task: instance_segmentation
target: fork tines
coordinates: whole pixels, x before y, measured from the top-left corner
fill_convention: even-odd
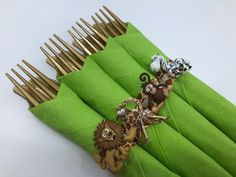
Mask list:
[[[99,29],[101,30],[99,31],[107,34],[108,32],[108,35],[113,37],[124,34],[126,32],[127,24],[124,22],[116,15],[109,9],[105,6],[103,6],[104,10],[100,9],[99,10],[101,14],[102,14],[104,18],[103,18],[97,13],[95,13],[96,17],[101,21],[99,22],[93,15],[92,18],[95,23],[94,27],[95,26],[98,30]]]
[[[91,55],[95,53],[104,49],[109,36],[113,37],[124,34],[126,32],[127,24],[121,20],[121,19],[105,6],[103,6],[104,10],[100,9],[99,10],[103,17],[96,13],[95,14],[96,17],[92,16],[92,20],[96,23],[93,25],[90,24],[82,18],[80,19],[82,23],[76,22],[76,27],[72,26],[73,32],[72,30],[68,30],[69,35],[74,39],[73,43],[80,51],[76,49],[66,42],[61,38],[55,34],[53,36],[58,40],[56,41],[50,38],[51,46],[47,43],[43,43],[47,49],[40,47],[40,48],[47,58],[47,62],[57,70],[61,75],[65,75],[72,72],[82,69],[83,64],[85,60],[86,55]],[[23,85],[19,84],[10,74],[6,73],[6,75],[11,81],[15,85],[14,92],[15,92],[24,98],[29,102],[31,106],[36,106],[43,102],[53,99],[56,95],[59,88],[58,83],[50,79],[30,64],[24,60],[21,61],[38,77],[34,76],[21,65],[19,64],[17,65],[22,72],[30,78],[30,80],[26,79],[15,70],[14,69],[10,70],[23,82]]]
[[[93,15],[92,18],[96,25],[92,25],[83,19],[80,19],[82,23],[76,22],[76,26],[72,26],[72,30],[68,30],[69,35],[72,37],[74,46],[76,46],[82,53],[75,49],[58,36],[54,34],[54,36],[59,42],[63,47],[62,47],[56,42],[50,38],[51,43],[59,50],[60,54],[52,48],[49,44],[45,43],[46,48],[51,52],[49,53],[45,48],[41,47],[42,52],[46,55],[48,63],[54,67],[61,75],[65,75],[71,72],[76,71],[81,69],[87,55],[91,55],[95,53],[104,49],[108,38],[110,36],[114,37],[120,35],[124,34],[126,30],[126,23],[121,20],[121,19],[105,6],[103,11],[102,9],[99,10],[104,17],[104,18],[97,13],[95,13],[97,20]]]
[[[25,60],[22,60],[23,64],[24,64],[37,76],[34,76],[21,65],[19,64],[17,65],[22,72],[30,78],[30,80],[25,79],[25,78],[14,69],[10,70],[15,74],[17,78],[23,82],[23,86],[9,74],[7,72],[6,75],[15,86],[14,91],[16,93],[24,98],[29,102],[30,106],[35,106],[39,105],[39,104],[52,99],[55,98],[59,88],[58,83],[52,80],[45,75]]]
[[[75,23],[79,26],[78,27],[72,26],[72,29],[76,32],[69,31],[69,33],[73,39],[73,44],[78,48],[82,50],[88,55],[90,55],[104,49],[107,41],[107,38],[110,36],[114,37],[120,35],[124,34],[126,30],[126,23],[121,20],[121,19],[105,6],[103,6],[105,10],[99,9],[101,10],[99,10],[104,17],[103,19],[98,13],[94,13],[98,19],[97,19],[93,16],[92,15],[92,19],[95,23],[95,25],[92,25],[85,20],[81,18],[81,22],[92,32],[90,32],[78,22]],[[84,31],[87,36],[84,36],[81,31]]]
[[[59,53],[54,49],[48,43],[44,43],[46,47],[51,53],[51,55],[45,48],[41,47],[40,48],[47,58],[48,59],[47,62],[55,68],[61,75],[65,75],[71,72],[79,70],[82,68],[82,65],[85,60],[84,56],[81,54],[75,49],[61,38],[55,34],[54,35],[54,36],[60,44],[59,44],[54,40],[50,38],[51,39],[49,39],[52,44],[60,53]]]

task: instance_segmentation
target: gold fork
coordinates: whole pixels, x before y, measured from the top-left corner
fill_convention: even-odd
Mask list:
[[[23,65],[17,64],[17,65],[21,71],[27,75],[30,79],[30,80],[25,79],[25,78],[14,69],[10,70],[23,82],[23,86],[13,78],[10,74],[6,73],[6,75],[15,86],[13,90],[14,92],[22,97],[27,100],[32,107],[37,106],[42,103],[51,99],[55,98],[59,88],[59,86],[57,82],[52,80],[45,75],[25,60],[22,60],[22,63],[26,65],[36,76],[34,76],[22,66]]]
[[[80,51],[76,49],[71,45],[58,36],[54,34],[54,36],[59,42],[59,43],[54,40],[50,38],[51,43],[54,47],[54,48],[47,43],[44,43],[46,47],[40,47],[40,48],[47,58],[47,63],[48,63],[56,69],[61,75],[65,75],[71,72],[76,71],[82,69],[82,66],[85,61],[86,56],[90,55],[104,49],[105,47],[103,43],[106,41],[100,42],[98,38],[102,39],[106,39],[102,34],[96,31],[97,35],[93,35],[86,29],[81,25],[78,22],[77,24],[81,26],[81,30],[85,32],[88,36],[85,36],[77,29],[73,26],[72,28],[75,32],[68,30],[68,32],[70,35],[75,41],[80,50]],[[59,53],[53,49],[56,48],[61,52]],[[91,27],[91,29],[96,29],[93,27]],[[80,38],[78,37],[76,36],[80,36]],[[51,54],[49,52],[50,50]]]
[[[116,15],[109,9],[105,6],[103,6],[105,10],[99,9],[99,10],[104,17],[101,16],[97,13],[95,13],[95,14],[97,18],[96,18],[93,16],[91,16],[92,20],[96,23],[93,25],[89,24],[88,22],[81,18],[80,20],[93,32],[92,36],[94,36],[101,40],[99,41],[101,42],[105,42],[106,44],[107,39],[109,36],[114,37],[125,34],[127,27],[127,23],[124,22]],[[75,46],[81,48],[76,42],[74,42]],[[81,25],[78,26],[81,28]],[[85,41],[81,42],[84,43],[85,43]],[[77,22],[76,22],[77,24],[79,23]],[[99,21],[100,19],[100,23]]]
[[[114,37],[125,34],[127,28],[127,24],[121,20],[121,19],[105,6],[103,6],[105,10],[99,9],[99,10],[105,18],[105,19],[101,17],[98,13],[95,13],[96,17],[102,22],[99,22],[93,15],[92,18],[95,23],[95,25],[90,24],[82,18],[80,19],[86,27],[90,29],[93,33],[92,34],[87,31],[86,30],[87,37],[83,36],[82,37],[80,32],[79,37],[80,35],[81,39],[76,38],[72,33],[73,40],[74,38],[73,44],[84,51],[86,51],[90,49],[90,53],[86,52],[89,56],[92,53],[91,48],[91,44],[94,44],[95,40],[90,44],[89,45],[85,39],[94,37],[98,39],[101,42],[105,43],[106,46],[107,38],[110,36]],[[84,30],[84,27],[77,22],[76,23],[80,29]],[[72,26],[73,30],[78,34],[79,30]],[[87,48],[84,47],[88,46],[87,47]],[[104,49],[104,48],[105,47],[101,48]]]
[[[65,75],[71,72],[79,70],[82,68],[82,64],[84,63],[85,59],[85,57],[81,53],[66,42],[61,38],[57,35],[56,34],[52,35],[60,42],[60,44],[51,38],[49,39],[50,41],[54,46],[56,48],[60,51],[60,53],[56,52],[49,44],[45,43],[44,43],[46,47],[51,53],[51,55],[45,48],[41,47],[40,48],[47,58],[47,63],[48,63],[56,69],[61,75]],[[61,44],[62,46],[59,45]]]
[[[96,13],[95,14],[100,21],[102,22],[103,26],[101,24],[99,28],[103,28],[105,30],[109,33],[110,30],[110,35],[116,36],[124,34],[126,30],[127,26],[128,25],[124,22],[116,15],[109,9],[105,6],[103,6],[103,7],[108,14],[106,14],[102,9],[98,9],[105,18],[104,19]],[[94,17],[92,15],[92,18],[94,21],[96,25],[98,25],[102,23],[97,23]],[[106,19],[108,22],[107,24],[105,21],[105,20]]]
[[[70,72],[76,71],[81,69],[86,57],[104,49],[109,36],[115,36],[124,34],[126,30],[127,25],[117,16],[110,10],[104,6],[104,8],[108,14],[106,14],[101,8],[100,11],[108,21],[108,24],[97,12],[96,15],[102,23],[98,22],[96,18],[92,16],[92,18],[96,24],[95,26],[90,24],[82,18],[80,19],[84,26],[77,22],[76,21],[77,28],[74,26],[72,26],[73,32],[69,29],[68,32],[73,39],[73,44],[84,53],[81,53],[75,49],[58,36],[54,34],[54,37],[63,45],[66,50],[62,48],[59,44],[50,38],[51,43],[60,51],[60,54],[55,51],[52,47],[45,43],[45,46],[50,50],[53,55],[50,55],[42,46],[41,49],[47,58],[47,62],[55,68],[60,74],[65,75]]]

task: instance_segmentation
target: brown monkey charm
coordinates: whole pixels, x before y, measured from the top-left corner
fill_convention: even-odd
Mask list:
[[[144,108],[141,102],[137,99],[133,98],[128,98],[130,99],[127,99],[118,107],[117,112],[118,118],[125,122],[125,125],[126,131],[130,131],[133,127],[137,127],[136,132],[135,142],[138,143],[142,140],[142,136],[144,136],[144,143],[147,143],[148,141],[148,136],[146,132],[146,128],[150,125],[153,124],[158,123],[168,118],[163,116],[158,116],[148,109]],[[135,104],[135,108],[131,110],[129,110],[125,107],[130,103]]]
[[[100,164],[101,168],[110,170],[110,171],[114,173],[118,173],[122,168],[125,160],[127,160],[129,152],[134,144],[133,141],[136,135],[136,128],[132,128],[127,132],[123,125],[121,124],[115,123],[109,120],[103,120],[97,127],[96,131],[94,132],[94,136],[95,146],[98,150],[98,154],[97,152],[94,157],[97,163]]]
[[[147,108],[153,112],[153,113],[157,113],[162,105],[164,104],[164,101],[169,94],[170,90],[171,92],[172,87],[170,87],[165,83],[160,83],[155,79],[151,80],[150,77],[150,75],[146,73],[142,73],[139,78],[143,82],[142,85],[142,89],[140,94],[138,97],[138,99],[142,102],[143,106]]]

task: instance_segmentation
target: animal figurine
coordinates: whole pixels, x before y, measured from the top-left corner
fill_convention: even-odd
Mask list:
[[[151,80],[150,77],[150,75],[146,73],[142,73],[140,76],[140,80],[144,83],[142,83],[142,88],[141,92],[138,97],[139,101],[140,100],[144,107],[148,108],[150,110],[154,113],[157,113],[162,105],[163,105],[166,98],[169,94],[169,93],[172,89],[172,83],[168,85],[167,83],[160,83],[155,79]]]
[[[94,135],[95,147],[99,150],[97,151],[99,152],[94,155],[95,161],[99,164],[101,168],[106,169],[107,169],[113,173],[118,173],[122,168],[125,160],[127,160],[129,152],[134,144],[133,141],[135,139],[136,133],[136,129],[137,128],[133,127],[128,132],[122,124],[115,123],[109,120],[103,120],[97,127],[96,132],[95,130]]]
[[[137,99],[133,98],[128,98],[130,99],[127,99],[118,107],[117,112],[118,119],[120,119],[125,123],[125,127],[126,131],[130,131],[133,127],[136,127],[136,136],[134,141],[137,143],[140,143],[142,139],[143,135],[144,137],[144,143],[147,143],[148,141],[148,136],[146,132],[146,129],[149,125],[161,122],[162,121],[167,119],[167,117],[162,116],[158,116],[148,109],[143,107],[142,103]],[[131,103],[135,105],[135,107],[131,110],[127,109],[126,106]]]
[[[150,65],[152,71],[156,72],[154,73],[160,73],[158,72],[164,71],[164,73],[168,74],[170,77],[174,79],[179,77],[182,73],[183,74],[191,69],[193,67],[189,64],[191,63],[187,61],[182,58],[177,58],[174,60],[172,60],[166,61],[163,56],[162,56],[158,54],[152,57],[152,61]]]

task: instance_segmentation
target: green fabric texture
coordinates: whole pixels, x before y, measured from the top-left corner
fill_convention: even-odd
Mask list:
[[[217,176],[221,177],[224,176],[229,176],[231,175],[217,163],[203,152],[165,123],[161,123],[161,124],[150,126],[147,131],[151,142],[147,145],[141,145],[144,149],[158,159],[167,167],[181,176],[210,176],[208,177]],[[117,106],[127,98],[132,97],[113,80],[89,57],[87,57],[82,70],[74,72],[65,76],[58,78],[62,83],[64,83],[74,91],[83,100],[91,107],[106,118],[114,118]]]
[[[236,176],[236,169],[234,164],[236,164],[236,144],[207,120],[200,114],[183,100],[178,96],[174,93],[171,93],[170,97],[166,100],[165,105],[161,108],[160,115],[165,115],[170,117],[167,123],[190,141],[204,151],[222,166],[232,174]],[[146,71],[128,55],[124,49],[111,38],[109,38],[105,49],[90,56],[109,76],[121,86],[133,97],[137,97],[141,89],[141,82],[139,79],[140,74]]]
[[[70,89],[62,83],[60,89],[56,98],[50,101],[45,102],[36,107],[30,109],[30,111],[46,124],[48,125],[69,139],[75,143],[81,146],[91,155],[93,155],[94,151],[93,133],[97,126],[103,119],[100,115],[90,108]],[[134,146],[129,155],[129,159],[125,164],[119,176],[130,177],[132,176],[137,177],[150,177],[154,176],[163,177],[177,177],[177,175],[170,171],[163,165],[153,157],[138,146]]]
[[[174,92],[182,98],[191,105],[206,118],[222,131],[236,143],[236,106],[231,103],[201,81],[192,75],[190,74],[186,74],[178,78],[174,83]],[[151,72],[150,68],[151,56],[158,53],[162,55],[167,59],[166,55],[158,48],[153,44],[137,29],[129,22],[126,34],[114,38],[127,52],[131,56],[139,63],[142,67]]]
[[[95,62],[97,64],[102,68],[107,75],[108,75],[115,81],[123,88],[129,92],[131,96],[136,97],[141,88],[141,82],[139,79],[139,75],[144,72],[148,72],[141,67],[137,63],[113,38],[109,37],[107,41],[105,49],[94,54],[90,56]]]
[[[175,92],[179,95],[203,115],[216,126],[220,128],[226,135],[236,142],[236,109],[235,105],[234,105],[219,94],[204,83],[191,74],[190,73],[186,73],[186,74],[178,78],[178,82],[174,82]],[[200,90],[200,95],[199,93]],[[201,99],[204,98],[206,99]]]

